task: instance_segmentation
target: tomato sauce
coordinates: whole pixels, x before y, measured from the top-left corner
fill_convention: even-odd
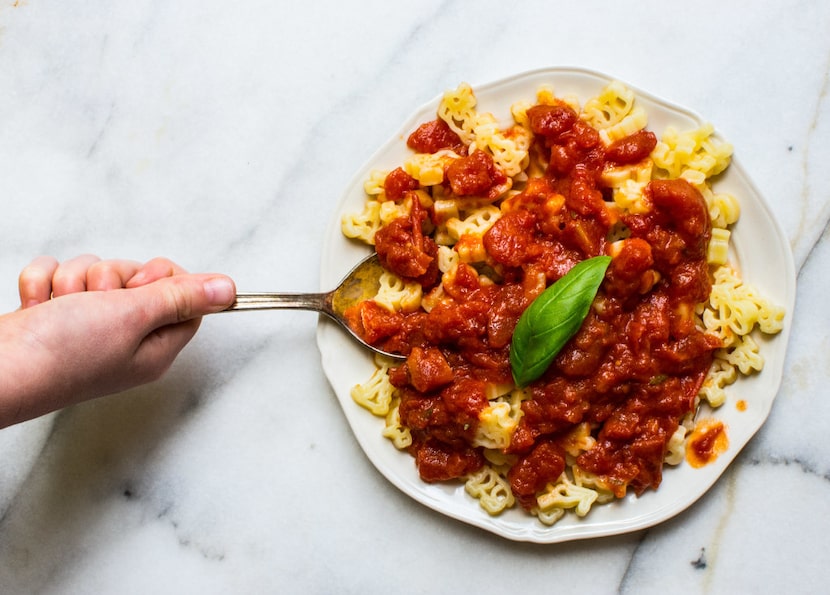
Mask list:
[[[686,460],[692,466],[698,468],[712,462],[723,452],[728,448],[728,439],[725,426],[722,422],[712,419],[704,419],[698,423],[689,438],[686,451]]]
[[[579,455],[575,464],[594,474],[620,498],[630,487],[636,494],[659,486],[667,444],[683,416],[690,412],[720,341],[695,327],[694,305],[707,299],[711,287],[705,253],[712,229],[703,196],[684,180],[654,180],[644,190],[650,210],[643,214],[621,214],[610,201],[610,190],[600,182],[604,168],[646,159],[657,140],[651,132],[640,131],[605,148],[596,130],[580,120],[572,108],[564,105],[536,105],[527,111],[534,136],[533,155],[548,164],[545,174],[528,180],[519,193],[499,203],[502,215],[482,238],[488,257],[485,273],[492,282],[482,282],[481,271],[468,264],[459,264],[456,274],[443,280],[444,297],[428,312],[393,314],[366,303],[350,314],[362,333],[375,345],[407,355],[407,362],[390,371],[390,381],[399,389],[401,422],[410,429],[414,440],[410,449],[424,481],[456,479],[484,465],[482,449],[472,444],[480,413],[488,404],[486,386],[512,382],[509,358],[510,338],[520,315],[545,287],[563,276],[579,261],[605,253],[614,257],[586,320],[543,376],[529,385],[531,398],[522,402],[523,415],[506,451],[514,462],[507,476],[515,496],[526,509],[535,505],[535,494],[560,476],[566,464],[566,434],[578,424],[589,423],[596,445]],[[376,235],[376,248],[383,265],[403,278],[420,281],[426,294],[442,282],[436,263],[437,246],[428,233],[433,226],[433,213],[413,199],[412,213],[382,228]],[[505,180],[486,153],[465,155],[445,171],[445,186],[449,195],[489,197]],[[452,132],[433,122],[417,128],[408,144],[432,151],[458,145]],[[410,192],[406,181],[397,174],[391,185]],[[622,229],[626,238],[612,242],[608,237]]]
[[[466,148],[459,137],[448,125],[444,120],[438,118],[432,121],[421,124],[416,130],[411,133],[407,139],[407,146],[419,153],[434,153],[440,150],[453,150],[457,152],[466,152]]]

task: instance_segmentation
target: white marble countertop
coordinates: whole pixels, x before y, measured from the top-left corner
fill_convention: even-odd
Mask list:
[[[830,445],[823,422],[830,417],[827,312],[830,200],[829,5],[819,0],[753,4],[706,1],[669,9],[666,2],[526,2],[506,11],[504,2],[422,2],[406,8],[386,1],[285,3],[200,0],[71,3],[52,0],[0,0],[0,198],[4,206],[0,259],[0,305],[5,312],[16,308],[16,274],[34,256],[45,252],[65,259],[84,252],[144,260],[163,254],[193,271],[226,271],[246,290],[318,290],[321,247],[334,207],[355,171],[416,107],[459,82],[484,83],[523,70],[562,65],[596,69],[705,115],[735,147],[739,160],[764,194],[792,245],[800,285],[783,384],[767,422],[712,489],[693,507],[659,526],[619,536],[551,545],[512,542],[436,513],[392,487],[364,457],[324,376],[315,340],[316,316],[303,311],[211,316],[165,378],[151,385],[0,431],[0,591],[7,593],[421,593],[512,590],[648,593],[825,592],[830,578]]]

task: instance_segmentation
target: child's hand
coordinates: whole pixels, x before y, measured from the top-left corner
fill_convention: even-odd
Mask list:
[[[167,259],[155,259],[145,264],[124,260],[101,260],[93,256],[82,256],[61,264],[48,256],[36,259],[22,271],[19,280],[21,310],[0,316],[0,428],[88,399],[124,390],[159,378],[197,331],[202,316],[226,309],[235,299],[235,286],[228,276],[213,274],[188,274],[180,267]]]

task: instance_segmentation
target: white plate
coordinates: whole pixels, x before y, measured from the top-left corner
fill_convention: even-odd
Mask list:
[[[384,422],[353,402],[349,394],[352,386],[368,379],[374,369],[372,357],[342,331],[325,319],[320,320],[317,336],[324,369],[358,441],[372,463],[392,483],[414,499],[439,512],[513,540],[547,543],[617,534],[649,527],[677,514],[701,498],[767,418],[780,385],[795,297],[795,271],[789,244],[760,194],[734,158],[726,173],[713,185],[715,189],[734,193],[741,202],[741,216],[733,231],[733,260],[737,260],[743,279],[759,288],[768,298],[787,309],[784,331],[769,339],[759,339],[766,364],[761,374],[741,379],[729,389],[727,402],[713,414],[728,426],[729,450],[712,463],[698,470],[684,464],[674,468],[666,467],[660,489],[604,505],[596,505],[584,519],[569,513],[550,528],[517,507],[493,518],[465,493],[463,484],[428,484],[420,480],[412,456],[395,449],[391,442],[380,435]],[[369,249],[345,238],[340,231],[341,214],[360,210],[365,199],[363,183],[371,169],[394,169],[409,155],[404,139],[418,124],[435,118],[439,97],[417,110],[395,135],[356,174],[334,214],[322,253],[321,288],[330,290]],[[573,93],[583,101],[595,95],[612,79],[599,73],[573,68],[553,68],[524,73],[486,85],[473,85],[480,111],[490,111],[505,125],[510,122],[509,105],[518,100],[534,101],[538,87],[549,83],[558,96]],[[682,130],[698,127],[705,121],[689,110],[680,108],[628,85],[635,93],[637,102],[648,110],[649,128],[659,136],[668,124]],[[746,411],[739,411],[734,403],[739,399],[747,401]]]

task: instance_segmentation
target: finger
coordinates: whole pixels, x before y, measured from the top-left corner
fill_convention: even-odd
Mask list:
[[[21,307],[26,308],[48,301],[51,297],[52,291],[52,278],[59,264],[55,258],[48,256],[40,256],[34,260],[21,271],[18,281]]]
[[[104,260],[93,264],[88,268],[86,276],[86,289],[89,291],[104,291],[126,287],[128,280],[133,277],[142,265],[138,262],[129,260]]]
[[[143,383],[154,381],[161,377],[169,368],[176,357],[193,337],[200,326],[201,318],[196,318],[185,322],[169,325],[159,328],[147,335],[137,348],[133,357],[133,375]]]
[[[226,309],[233,303],[236,293],[235,285],[228,276],[217,274],[178,274],[174,276],[164,278],[138,288],[134,294],[139,308],[143,311],[146,322],[152,330],[168,325],[177,324]]]
[[[87,285],[86,281],[88,269],[94,264],[100,261],[99,257],[87,254],[71,259],[60,264],[54,273],[52,279],[52,293],[53,297],[57,297],[87,290]]]
[[[163,278],[186,273],[186,270],[177,264],[165,258],[155,258],[142,265],[136,272],[127,282],[125,286],[130,288],[143,286]]]

